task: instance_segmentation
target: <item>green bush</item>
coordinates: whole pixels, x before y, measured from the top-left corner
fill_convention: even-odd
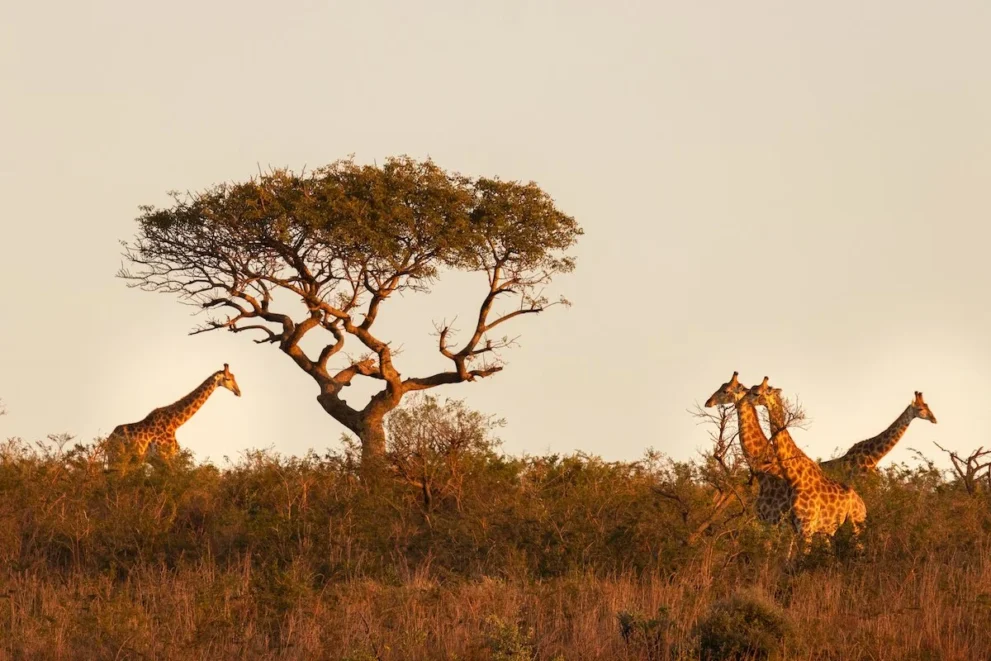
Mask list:
[[[700,657],[706,661],[726,661],[738,659],[768,659],[785,658],[784,650],[794,637],[792,626],[782,610],[766,597],[752,593],[740,593],[712,605],[708,613],[697,624],[695,630],[698,640]]]
[[[535,661],[536,655],[532,641],[533,631],[528,629],[521,628],[518,624],[506,621],[494,615],[485,620],[483,628],[483,646],[492,661]]]

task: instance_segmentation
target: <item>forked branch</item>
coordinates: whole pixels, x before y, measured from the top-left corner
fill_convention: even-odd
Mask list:
[[[991,449],[985,450],[982,445],[965,457],[961,457],[956,451],[948,450],[935,441],[934,445],[949,456],[954,473],[967,492],[972,495],[976,493],[982,487],[991,489]]]

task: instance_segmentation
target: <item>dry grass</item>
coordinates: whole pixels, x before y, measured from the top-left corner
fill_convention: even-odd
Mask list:
[[[5,602],[0,609],[1,658],[104,659],[108,658],[313,659],[493,659],[504,647],[521,659],[645,659],[653,657],[643,639],[624,640],[617,618],[623,612],[652,616],[664,612],[671,625],[663,628],[668,648],[652,658],[694,658],[693,626],[719,597],[742,591],[763,593],[783,607],[798,636],[782,658],[831,659],[916,659],[969,660],[982,658],[991,647],[991,593],[991,555],[976,563],[947,566],[942,558],[921,557],[896,572],[873,560],[793,572],[779,563],[765,563],[748,579],[715,573],[704,552],[674,576],[572,576],[525,582],[487,578],[444,584],[425,575],[397,585],[367,580],[344,581],[290,594],[261,594],[250,560],[221,572],[210,566],[177,570],[147,567],[135,571],[124,581],[78,573],[61,576],[11,571],[0,577]]]

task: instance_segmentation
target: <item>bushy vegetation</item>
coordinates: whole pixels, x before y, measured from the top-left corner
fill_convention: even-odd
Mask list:
[[[12,438],[0,450],[0,657],[19,658],[637,659],[752,658],[861,659],[975,659],[991,648],[991,504],[985,488],[966,488],[925,462],[919,467],[897,466],[857,486],[871,512],[861,554],[839,545],[795,562],[785,559],[791,531],[764,529],[745,505],[753,500],[746,473],[724,447],[693,463],[673,462],[651,451],[639,462],[608,462],[591,455],[507,457],[493,436],[500,423],[452,402],[422,398],[391,415],[388,476],[372,482],[358,470],[360,447],[346,438],[342,450],[296,458],[255,451],[222,466],[196,465],[184,454],[171,468],[158,463],[125,472],[106,472],[97,447],[57,437],[34,445]]]
[[[698,637],[700,657],[708,661],[717,661],[740,658],[767,659],[784,657],[784,649],[792,634],[789,621],[782,609],[771,601],[759,595],[745,595],[739,594],[713,604],[709,612],[698,623],[696,630]]]

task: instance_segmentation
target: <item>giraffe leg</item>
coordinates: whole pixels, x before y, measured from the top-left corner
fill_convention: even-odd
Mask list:
[[[812,547],[812,542],[815,536],[803,529],[798,531],[791,537],[787,554],[786,559],[793,569],[797,569],[801,565],[802,561],[809,557]],[[797,553],[794,552],[797,546]]]
[[[808,557],[812,549],[814,534],[808,529],[803,528],[801,535],[800,542],[801,555],[804,557]]]
[[[772,546],[772,541],[769,537],[765,537],[762,542],[762,547],[765,553],[770,553]]]
[[[155,448],[157,456],[166,462],[170,462],[177,452],[177,442],[173,439],[164,439],[157,442]]]
[[[772,541],[766,533],[768,529],[774,526],[774,523],[770,516],[764,503],[763,503],[759,496],[756,505],[756,510],[757,520],[763,525],[761,526],[765,534],[762,538],[761,545],[765,553],[769,553],[772,546]]]
[[[164,457],[170,463],[176,456],[178,454],[179,448],[178,442],[174,435],[169,438],[165,448]]]
[[[127,463],[132,445],[132,438],[128,429],[123,426],[118,426],[107,438],[104,443],[104,456],[107,472],[121,472]]]
[[[172,436],[161,436],[154,438],[148,446],[146,458],[154,465],[163,465],[171,468],[173,460],[178,452],[178,444],[173,434]]]
[[[864,527],[864,521],[851,520],[853,530],[854,548],[859,553],[863,553],[865,549],[863,543],[862,534]]]
[[[796,543],[796,539],[802,538],[804,533],[803,526],[801,521],[795,514],[793,510],[790,514],[791,523],[791,527],[794,533],[790,538],[787,555],[787,559],[792,559]]]

